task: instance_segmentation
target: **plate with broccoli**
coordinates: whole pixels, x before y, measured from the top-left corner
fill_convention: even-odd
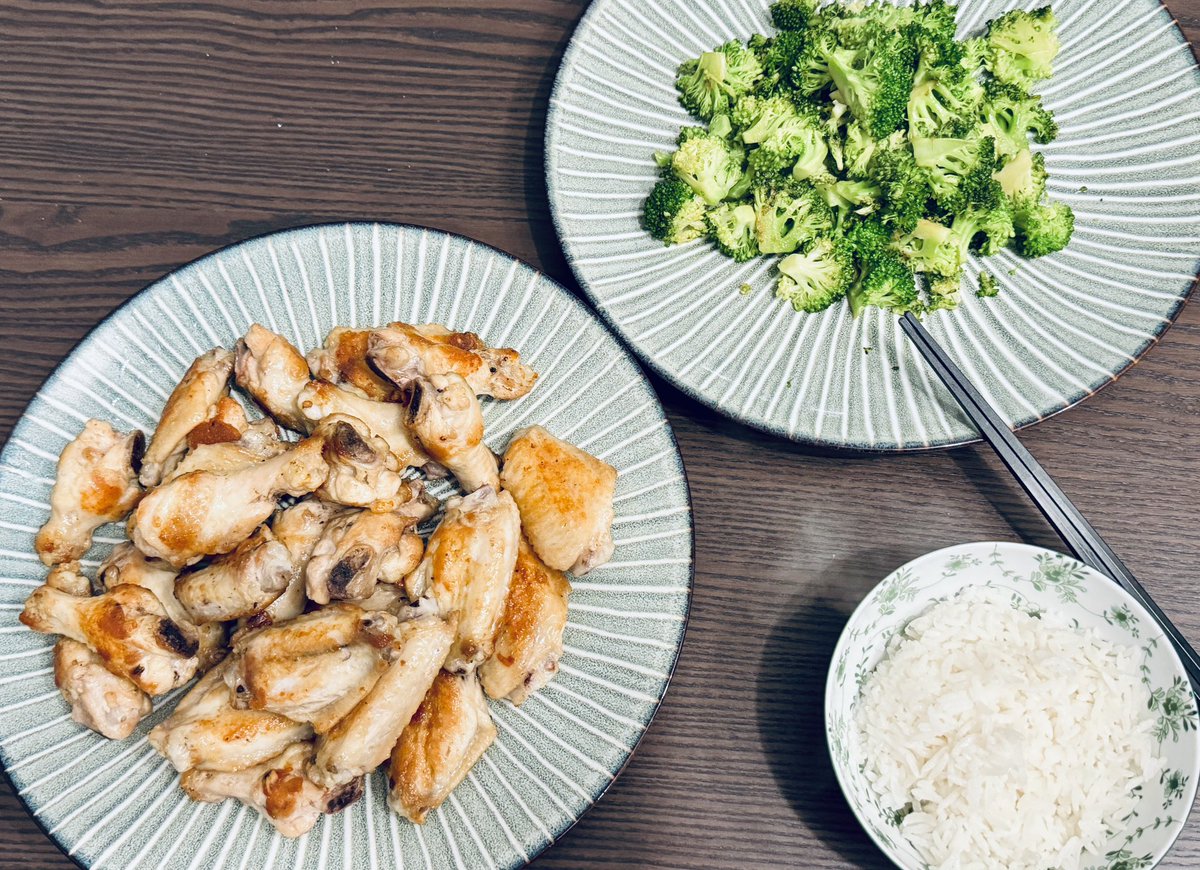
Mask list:
[[[914,311],[1012,425],[1027,426],[1076,403],[1119,376],[1169,327],[1192,288],[1200,261],[1200,83],[1191,49],[1159,0],[1061,0],[1043,8],[1000,0],[847,3],[806,0],[593,0],[563,58],[547,119],[546,166],[552,211],[568,260],[596,307],[649,364],[690,395],[747,424],[797,440],[866,449],[916,449],[970,442],[976,433],[901,336],[896,315]]]

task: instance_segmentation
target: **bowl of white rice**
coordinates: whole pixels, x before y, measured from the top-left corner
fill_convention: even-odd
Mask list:
[[[1148,613],[1112,580],[1067,555],[1014,543],[972,543],[932,552],[896,570],[871,591],[851,616],[835,650],[826,687],[826,732],[833,765],[849,804],[868,833],[895,864],[905,870],[1048,870],[1140,870],[1158,865],[1187,821],[1200,777],[1200,716],[1181,661]]]

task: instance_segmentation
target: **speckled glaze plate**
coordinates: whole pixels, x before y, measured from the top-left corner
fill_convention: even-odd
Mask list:
[[[772,260],[733,264],[704,241],[667,249],[640,228],[641,206],[657,175],[651,152],[672,149],[680,126],[692,122],[676,101],[673,73],[680,62],[731,38],[771,32],[767,0],[593,0],[566,52],[552,96],[546,131],[546,169],[552,212],[568,261],[597,308],[638,354],[664,377],[701,402],[750,425],[800,441],[864,449],[921,449],[973,441],[977,434],[904,339],[894,316],[874,308],[855,321],[843,304],[816,315],[797,314],[773,296]],[[986,261],[1002,287],[999,297],[983,301],[964,288],[962,307],[926,317],[928,328],[1008,422],[1023,427],[1071,406],[1112,381],[1145,352],[1172,322],[1192,288],[1200,259],[1200,77],[1186,40],[1159,0],[1054,0],[1063,45],[1053,78],[1041,88],[1062,129],[1058,141],[1044,147],[1052,195],[1071,204],[1077,218],[1075,237],[1066,251],[1030,262],[1009,251]],[[1044,1],[960,0],[959,36],[978,32],[986,21],[1012,8],[1042,6]],[[966,287],[976,286],[979,261],[968,264]]]
[[[201,259],[160,280],[124,305],[83,340],[31,402],[0,458],[0,757],[17,790],[41,824],[81,866],[118,870],[239,870],[276,867],[334,870],[513,867],[521,866],[565,831],[604,792],[629,758],[665,692],[683,636],[690,598],[693,545],[689,496],[680,457],[659,402],[636,364],[606,329],[562,287],[505,254],[471,241],[431,230],[387,225],[347,224],[298,229],[258,238]],[[166,397],[193,357],[214,345],[230,346],[252,322],[260,322],[306,349],[318,344],[334,324],[368,325],[400,319],[478,332],[494,346],[514,345],[541,375],[536,390],[514,403],[484,402],[489,445],[502,450],[513,430],[537,422],[618,468],[613,560],[574,584],[560,675],[522,707],[492,704],[500,736],[466,780],[420,829],[389,812],[383,773],[368,778],[364,800],[295,841],[281,838],[254,812],[233,802],[194,804],[179,791],[177,774],[147,745],[146,734],[166,713],[179,693],[159,699],[155,711],[127,741],[109,741],[73,723],[52,681],[51,638],[31,632],[16,621],[24,600],[45,574],[33,553],[33,534],[49,515],[47,501],[58,454],[89,417],[105,418],[120,428],[152,429]],[[102,527],[84,565],[92,569],[123,536],[122,527]]]

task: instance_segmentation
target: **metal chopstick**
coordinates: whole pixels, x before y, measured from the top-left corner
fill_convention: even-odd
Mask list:
[[[900,320],[902,329],[1022,487],[1077,558],[1112,578],[1145,607],[1164,632],[1182,659],[1194,690],[1200,690],[1200,656],[1138,581],[1045,470],[1020,442],[1012,431],[947,355],[913,314],[907,312]]]

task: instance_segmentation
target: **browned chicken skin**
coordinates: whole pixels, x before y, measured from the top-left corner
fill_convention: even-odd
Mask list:
[[[478,682],[473,675],[457,676],[442,670],[392,750],[389,771],[389,804],[393,810],[417,824],[424,824],[428,812],[438,807],[461,781],[495,739],[497,732]]]
[[[408,426],[430,458],[451,472],[465,491],[470,492],[484,486],[499,487],[496,457],[484,442],[484,423],[479,400],[463,378],[454,374],[441,374],[416,379],[411,383],[407,419]]]
[[[166,562],[148,558],[129,542],[124,542],[115,547],[108,557],[100,566],[97,574],[101,588],[105,590],[123,583],[140,586],[154,593],[164,608],[168,617],[187,634],[196,638],[198,643],[197,655],[200,671],[206,671],[225,655],[225,628],[217,623],[198,625],[176,596],[176,578],[179,571]]]
[[[367,508],[376,512],[392,511],[412,498],[412,491],[399,474],[402,469],[384,439],[374,436],[362,421],[344,414],[332,414],[322,419],[313,433],[325,440],[324,457],[330,469],[328,477],[316,494],[319,499],[351,507]]]
[[[113,673],[106,668],[103,659],[82,643],[64,637],[55,644],[53,662],[55,683],[70,706],[73,720],[111,739],[124,739],[134,731],[141,720],[150,714],[152,707],[150,699],[140,688],[127,678]]]
[[[45,585],[35,589],[26,601],[19,620],[36,631],[59,634],[86,645],[100,656],[109,670],[130,680],[150,695],[162,694],[188,682],[196,674],[198,641],[170,619],[156,596],[148,590],[131,584],[119,584],[100,596],[81,598]]]
[[[227,474],[202,471],[190,472],[151,491],[140,503],[130,523],[131,539],[142,552],[180,567],[194,563],[205,556],[230,552],[272,514],[281,495],[300,496],[313,491],[323,483],[329,468],[322,457],[323,439],[309,438],[296,444],[280,455]]]
[[[351,391],[324,381],[312,381],[301,392],[298,402],[301,413],[314,425],[322,419],[334,414],[343,414],[362,421],[372,435],[382,438],[395,456],[401,470],[408,467],[421,467],[430,460],[409,431],[405,419],[405,408],[400,404],[373,401]]]
[[[299,411],[298,400],[299,392],[309,382],[310,374],[306,360],[289,341],[256,323],[251,326],[243,338],[238,341],[236,352],[236,379],[239,386],[247,392],[283,426],[298,432],[309,432],[311,422]]]
[[[485,487],[464,498],[449,498],[442,521],[429,540],[421,563],[404,582],[411,601],[429,595],[443,615],[457,617],[457,631],[454,644],[443,667],[452,672],[470,671],[492,654],[494,639],[502,614],[517,555],[520,521],[516,506],[508,494]]]
[[[504,456],[501,483],[512,495],[520,511],[522,524],[531,545],[545,564],[557,570],[568,570],[579,576],[607,561],[613,552],[611,527],[614,516],[613,502],[617,473],[612,467],[574,446],[552,435],[540,426],[532,426],[516,434]]]
[[[145,437],[139,430],[124,436],[104,421],[88,420],[81,434],[65,447],[58,461],[56,479],[50,495],[51,515],[35,537],[35,549],[42,562],[49,566],[78,559],[91,547],[93,532],[103,524],[120,520],[135,506],[142,493],[136,476]]]
[[[230,377],[233,367],[234,355],[223,348],[214,348],[196,359],[168,398],[158,425],[147,449],[142,464],[140,478],[142,484],[147,487],[155,486],[172,470],[187,448],[187,438],[193,429],[214,415],[218,401],[228,394]]]
[[[322,788],[313,783],[308,773],[313,751],[312,742],[299,742],[291,745],[277,756],[258,765],[235,772],[221,772],[198,769],[190,769],[181,776],[181,787],[194,801],[217,802],[232,797],[257,810],[285,837],[299,837],[311,830],[322,814],[335,814],[361,798],[363,787],[361,777],[331,789]]]
[[[383,402],[393,402],[401,399],[401,391],[397,386],[374,370],[368,360],[368,340],[371,335],[371,330],[356,330],[344,327],[335,327],[327,336],[323,347],[310,351],[306,357],[314,376],[331,383],[356,390],[368,399]]]
[[[318,784],[330,786],[351,781],[372,771],[386,760],[405,726],[410,720],[434,679],[453,639],[454,625],[434,615],[417,617],[399,624],[391,663],[374,684],[369,693],[334,726],[317,740],[317,752],[311,775]]]
[[[235,708],[232,704],[232,692],[225,679],[233,662],[227,659],[202,677],[180,701],[170,716],[150,731],[148,742],[180,772],[195,768],[217,771],[238,771],[269,760],[292,744],[312,737],[312,727],[271,712]]]
[[[562,655],[570,583],[562,572],[550,568],[543,563],[522,535],[516,562],[492,656],[480,667],[479,674],[483,688],[491,698],[507,698],[518,706],[553,678]]]
[[[497,349],[489,347],[475,333],[455,333],[438,324],[411,325],[394,322],[387,327],[371,331],[368,343],[368,356],[377,369],[402,388],[406,388],[419,377],[443,374],[455,374],[465,379],[475,394],[490,396],[500,399],[514,399],[528,394],[538,375],[519,361],[519,354],[513,349]]]

